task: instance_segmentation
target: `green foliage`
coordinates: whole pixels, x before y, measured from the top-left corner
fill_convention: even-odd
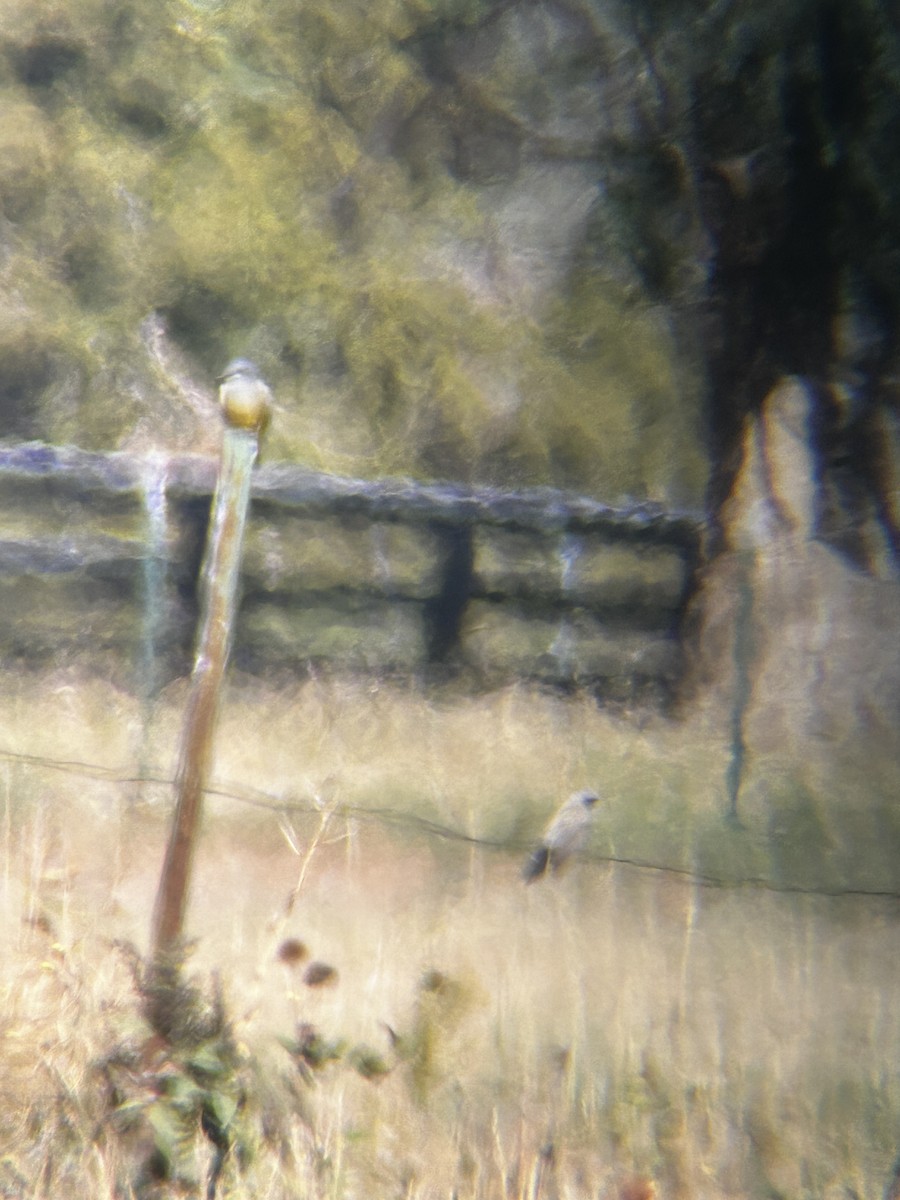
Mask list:
[[[304,1079],[310,1083],[313,1078],[313,1072],[320,1071],[330,1063],[339,1061],[344,1058],[346,1051],[346,1043],[343,1039],[327,1040],[313,1025],[302,1023],[297,1031],[297,1037],[293,1039],[279,1038],[279,1041],[293,1058]]]
[[[390,1073],[392,1068],[381,1053],[366,1044],[360,1044],[352,1048],[348,1056],[348,1062],[360,1076],[369,1080],[376,1081]]]
[[[119,946],[131,969],[143,1016],[151,1032],[114,1048],[100,1065],[112,1106],[112,1124],[124,1134],[143,1127],[150,1135],[141,1143],[143,1159],[137,1166],[137,1185],[157,1179],[195,1188],[199,1182],[198,1137],[202,1134],[213,1148],[207,1180],[207,1194],[212,1196],[227,1156],[233,1151],[241,1161],[249,1154],[251,1128],[244,1116],[249,1075],[249,1060],[236,1044],[217,980],[210,994],[185,975],[185,948],[153,962],[144,962],[131,946]]]
[[[263,1083],[269,1070],[235,1038],[216,976],[209,989],[186,975],[187,947],[181,946],[154,961],[144,961],[130,944],[117,945],[131,971],[145,1028],[112,1048],[96,1065],[110,1106],[109,1120],[123,1143],[137,1148],[138,1161],[131,1164],[136,1191],[161,1183],[193,1188],[200,1186],[204,1156],[198,1152],[203,1139],[212,1147],[206,1176],[206,1196],[214,1197],[221,1173],[229,1160],[245,1167],[263,1141],[277,1137],[287,1139],[292,1118],[306,1119],[302,1101],[289,1081]],[[343,1069],[374,1085],[390,1074],[401,1060],[400,1040],[391,1034],[392,1054],[382,1053],[365,1043],[330,1037],[308,1021],[300,1021],[294,1036],[275,1039],[289,1054],[301,1085],[310,1089],[332,1069]],[[318,961],[308,966],[301,979],[310,990],[322,986],[321,972],[328,970],[327,982],[337,979],[337,971]],[[456,985],[435,971],[421,986],[428,995],[455,996]],[[290,940],[283,944],[280,960],[291,969],[300,966],[306,955],[306,948]],[[416,1025],[417,1046],[423,1041],[420,1018]]]

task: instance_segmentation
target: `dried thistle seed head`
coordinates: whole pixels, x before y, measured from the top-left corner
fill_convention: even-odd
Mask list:
[[[331,986],[336,986],[338,979],[338,970],[325,962],[315,961],[308,965],[303,975],[303,981],[308,987],[315,988]]]
[[[276,953],[277,960],[290,967],[295,967],[308,957],[308,950],[303,942],[295,938],[287,938],[281,942]]]
[[[443,991],[448,983],[448,977],[442,972],[435,969],[430,969],[421,978],[419,985],[421,991],[427,993],[433,993]]]

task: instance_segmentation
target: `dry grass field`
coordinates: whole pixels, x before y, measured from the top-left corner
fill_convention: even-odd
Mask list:
[[[205,1194],[217,1120],[231,1131],[216,1195],[238,1199],[581,1200],[585,1198],[881,1197],[900,1135],[898,902],[889,896],[797,894],[739,880],[764,877],[774,861],[765,824],[725,831],[721,807],[726,748],[710,724],[604,714],[591,702],[514,689],[481,698],[423,694],[412,687],[317,681],[278,690],[236,681],[226,697],[188,922],[193,939],[182,1003],[200,1031],[173,1049],[149,1035],[147,980],[128,945],[145,954],[171,796],[170,778],[184,692],[175,687],[149,712],[107,683],[62,675],[3,679],[0,868],[2,987],[0,1058],[0,1196],[104,1198]],[[525,848],[562,796],[585,785],[602,794],[590,854],[562,877],[525,887],[518,876]]]

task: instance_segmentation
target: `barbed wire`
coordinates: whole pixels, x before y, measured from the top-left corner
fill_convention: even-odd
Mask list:
[[[488,851],[518,854],[529,848],[531,843],[477,836],[416,813],[393,808],[356,805],[325,805],[315,799],[303,801],[257,788],[228,786],[212,783],[204,789],[204,794],[280,815],[320,816],[328,810],[335,816],[415,832],[428,837],[467,845]],[[720,890],[755,890],[781,894],[839,899],[848,898],[900,900],[900,890],[882,888],[809,886],[754,876],[722,877],[689,868],[622,855],[593,852],[586,858],[595,864],[619,866],[672,879],[690,886]],[[143,771],[136,773],[75,759],[59,759],[0,748],[0,762],[16,763],[27,768],[50,770],[124,787],[145,786],[174,787],[174,779],[164,773]]]

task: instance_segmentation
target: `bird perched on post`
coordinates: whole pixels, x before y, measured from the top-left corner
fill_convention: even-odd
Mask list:
[[[555,874],[559,872],[572,855],[583,849],[588,839],[594,806],[600,798],[592,791],[579,791],[570,796],[559,809],[547,826],[541,840],[523,866],[522,877],[529,884],[545,875],[548,870]]]
[[[255,364],[246,359],[239,358],[230,362],[217,380],[219,384],[219,399],[226,419],[230,425],[263,434],[270,421],[273,402],[273,396]]]

